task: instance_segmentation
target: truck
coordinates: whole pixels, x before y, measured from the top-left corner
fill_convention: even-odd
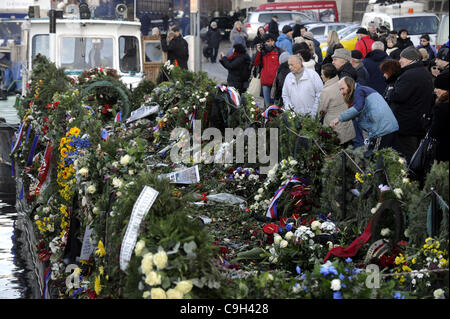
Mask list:
[[[439,26],[439,19],[437,15],[433,13],[427,13],[424,9],[425,5],[423,3],[411,1],[406,1],[393,4],[389,2],[370,1],[362,18],[361,26],[367,28],[370,22],[374,22],[377,27],[383,26],[390,30],[398,31],[402,29],[406,29],[411,40],[415,46],[420,45],[420,36],[424,34],[429,34],[432,46],[436,44],[436,37]]]

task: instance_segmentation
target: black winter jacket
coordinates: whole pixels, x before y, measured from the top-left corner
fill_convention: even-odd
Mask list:
[[[188,44],[181,35],[171,40],[169,44],[167,44],[166,39],[162,39],[161,43],[163,51],[168,53],[168,58],[173,65],[177,61],[179,66],[184,69],[188,69],[187,63],[189,56]]]
[[[430,135],[437,140],[437,156],[436,160],[441,161],[449,161],[450,157],[449,148],[448,125],[450,121],[449,107],[449,103],[437,103],[433,108],[433,117],[431,126],[430,131]]]
[[[433,104],[433,84],[431,74],[423,67],[422,63],[413,63],[403,68],[397,80],[394,85],[393,89],[388,91],[386,98],[393,112],[397,119],[399,126],[398,134],[406,136],[416,136],[420,138],[424,136],[425,132],[422,122],[423,114],[430,114],[431,108]]]
[[[217,29],[219,28],[212,29],[214,28],[210,28],[207,33],[206,35],[206,39],[208,46],[208,48],[219,48],[221,40],[221,35],[219,30]]]
[[[268,33],[270,33],[276,36],[277,39],[279,36],[279,26],[277,22],[272,19],[270,23],[269,24]]]
[[[363,63],[367,70],[369,74],[369,80],[367,85],[375,90],[380,94],[383,95],[386,89],[386,84],[385,79],[383,74],[379,68],[380,64],[389,57],[384,51],[380,50],[374,50],[369,52],[363,60]]]
[[[409,37],[408,37],[404,40],[400,37],[398,37],[397,42],[397,46],[400,50],[400,52],[407,47],[412,46],[414,46],[413,42],[411,41]]]
[[[347,62],[346,64],[342,66],[340,70],[338,70],[338,75],[340,80],[341,79],[346,76],[353,78],[356,82],[357,78],[357,73],[355,69],[353,67],[350,62]]]
[[[280,63],[275,80],[275,89],[274,100],[280,101],[282,97],[282,93],[283,87],[285,80],[286,76],[292,71],[290,71],[288,62],[285,62],[281,64]]]
[[[241,93],[245,91],[248,85],[249,75],[248,71],[251,63],[251,59],[247,53],[246,54],[240,55],[232,59],[231,61],[225,56],[219,61],[228,71],[227,84],[234,87]]]

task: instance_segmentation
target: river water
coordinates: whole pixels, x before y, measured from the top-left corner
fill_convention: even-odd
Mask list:
[[[21,244],[17,239],[22,233],[15,227],[18,215],[14,206],[14,194],[7,198],[0,198],[0,299],[11,299],[30,298],[26,275],[28,271],[25,266],[25,263],[19,253],[22,249]],[[8,125],[14,125],[20,123],[16,111],[13,106],[15,100],[15,96],[9,96],[8,101],[0,101],[0,117],[5,119]],[[3,154],[1,154],[0,164],[3,159],[2,169],[5,169],[6,163],[11,161]],[[4,175],[0,175],[0,186],[6,183]],[[3,140],[5,135],[2,135],[3,138],[0,143],[9,145],[12,142]]]

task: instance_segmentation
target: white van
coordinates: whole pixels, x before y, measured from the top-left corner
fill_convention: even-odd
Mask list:
[[[363,17],[361,24],[361,26],[367,28],[369,23],[373,21],[378,26],[384,26],[391,30],[398,31],[402,29],[407,29],[412,42],[416,46],[420,44],[420,36],[424,34],[429,34],[432,46],[436,44],[436,36],[439,26],[439,20],[436,14],[424,12],[424,4],[411,1],[406,1],[402,3],[392,4],[369,4]]]

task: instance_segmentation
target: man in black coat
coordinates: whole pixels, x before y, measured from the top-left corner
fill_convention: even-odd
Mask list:
[[[272,18],[271,22],[269,24],[268,33],[271,34],[275,35],[276,39],[278,38],[280,34],[279,33],[278,16],[274,15]]]
[[[401,68],[401,73],[394,85],[386,94],[386,98],[398,122],[399,126],[398,136],[399,140],[398,150],[409,162],[412,156],[418,147],[420,139],[425,135],[425,129],[422,124],[423,114],[430,114],[431,108],[433,104],[433,84],[431,75],[423,66],[421,62],[422,57],[419,51],[413,47],[409,47],[402,51],[400,60]]]
[[[369,74],[366,68],[362,62],[363,57],[361,52],[358,50],[352,50],[351,53],[352,60],[351,61],[352,66],[353,66],[357,73],[357,83],[358,83],[363,86],[367,86],[369,81]]]
[[[171,30],[175,33],[174,37],[168,44],[165,38],[161,41],[163,51],[168,53],[168,57],[172,64],[176,64],[177,63],[179,67],[185,69],[189,69],[187,64],[189,57],[189,53],[188,44],[186,40],[181,35],[179,27],[175,27]]]
[[[386,82],[383,74],[380,70],[379,66],[385,59],[389,58],[384,49],[384,44],[380,41],[375,41],[372,46],[372,51],[367,54],[363,61],[363,63],[369,74],[369,80],[367,85],[375,90],[382,95],[385,93],[386,87]]]
[[[221,40],[221,36],[220,32],[217,27],[217,22],[213,21],[206,35],[206,39],[208,47],[210,61],[211,63],[215,63],[218,55],[218,52]]]
[[[402,51],[406,48],[410,46],[414,46],[413,42],[412,42],[408,36],[408,31],[405,29],[403,29],[399,31],[399,35],[397,41],[397,47]]]

